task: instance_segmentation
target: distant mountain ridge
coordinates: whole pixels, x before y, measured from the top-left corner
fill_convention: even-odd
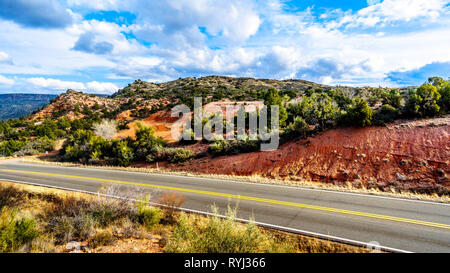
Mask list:
[[[56,95],[44,94],[21,94],[0,94],[0,120],[14,119],[26,116],[30,114],[34,111],[50,103],[51,100],[56,97]]]

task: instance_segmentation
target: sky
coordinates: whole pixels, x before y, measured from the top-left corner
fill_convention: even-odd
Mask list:
[[[199,77],[211,75],[281,79],[297,78],[331,85],[401,87],[422,84],[431,76],[440,76],[447,79],[450,75],[450,0],[215,0],[0,0],[0,93],[61,93],[69,89],[100,94],[112,94],[137,79],[159,83],[186,77]]]

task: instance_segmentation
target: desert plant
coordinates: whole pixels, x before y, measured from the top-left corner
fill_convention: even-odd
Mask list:
[[[90,215],[85,213],[81,213],[74,216],[67,216],[65,215],[53,218],[51,220],[47,226],[47,230],[49,230],[55,237],[57,243],[65,243],[71,241],[75,239],[80,240],[85,240],[89,238],[95,231],[95,225],[96,227],[95,219]]]
[[[116,121],[112,120],[107,120],[105,119],[100,122],[102,123],[97,123],[93,125],[94,131],[95,134],[109,140],[114,138],[117,133],[117,129],[118,125]]]
[[[187,161],[193,157],[194,156],[194,152],[190,151],[192,150],[181,148],[175,148],[177,149],[173,149],[171,154],[169,156],[168,161],[171,163],[179,163]]]
[[[0,185],[0,210],[1,210],[6,206],[11,207],[15,207],[16,206],[24,200],[25,193],[12,186],[4,186]]]
[[[250,140],[248,137],[244,140],[216,140],[209,146],[208,151],[215,156],[225,155],[229,155],[241,153],[246,153],[255,151],[259,148],[258,144],[261,142],[258,140]]]
[[[442,96],[434,85],[426,83],[428,84],[424,84],[415,90],[410,90],[409,95],[404,108],[404,111],[407,116],[414,117],[432,117],[439,113],[440,109],[438,102]]]
[[[359,97],[356,97],[349,106],[346,110],[346,114],[343,115],[342,119],[343,123],[349,126],[360,126],[358,127],[370,126],[372,123],[373,115],[373,111],[365,100]]]
[[[382,107],[375,113],[374,118],[374,123],[378,125],[382,125],[393,121],[399,116],[400,112],[399,110],[394,107],[390,105],[382,105]]]
[[[288,139],[299,138],[303,138],[307,136],[310,130],[309,126],[303,118],[299,116],[295,117],[293,122],[289,124],[282,134],[282,136]]]
[[[174,217],[176,209],[180,208],[184,201],[184,197],[183,195],[172,192],[171,193],[165,192],[158,198],[157,203],[163,205],[167,206],[164,208],[166,212],[165,214],[166,218],[164,219],[168,221],[168,222],[173,223],[175,219]]]
[[[113,244],[116,240],[116,239],[112,233],[108,231],[102,231],[95,234],[90,238],[88,243],[88,247],[92,248],[96,248],[101,246],[105,246]]]
[[[147,196],[143,198],[137,202],[137,218],[140,224],[141,224],[146,228],[150,230],[151,229],[160,222],[161,219],[163,215],[163,211],[159,208],[150,206],[149,203],[150,199],[150,195],[147,195]]]
[[[16,212],[7,208],[3,208],[0,215],[0,252],[11,252],[16,250],[26,244],[29,243],[39,236],[39,233],[36,228],[36,221],[32,218],[22,218],[18,219],[16,216]]]
[[[270,252],[275,250],[275,242],[273,239],[263,234],[255,224],[251,222],[247,225],[243,225],[235,221],[237,209],[228,208],[225,219],[215,216],[211,216],[206,224],[196,225],[192,218],[189,218],[185,213],[181,213],[179,222],[175,230],[166,247],[166,252],[220,253],[242,253],[265,252]],[[284,245],[284,247],[276,249],[281,252],[286,252],[292,250],[292,246]],[[218,211],[217,207],[212,206],[213,215],[217,215]]]
[[[126,141],[121,140],[114,143],[113,154],[114,154],[117,165],[126,167],[127,166],[131,165],[132,162],[134,157],[133,150],[133,149],[129,147]]]

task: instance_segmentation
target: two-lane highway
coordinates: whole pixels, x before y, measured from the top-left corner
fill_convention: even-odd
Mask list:
[[[216,179],[110,170],[89,168],[82,168],[27,164],[17,161],[0,162],[0,180],[22,182],[97,193],[104,185],[120,185],[137,187],[151,191],[175,191],[185,196],[184,208],[209,212],[212,204],[216,204],[220,209],[237,203],[239,207],[238,216],[244,218],[254,217],[255,221],[315,233],[362,242],[376,242],[383,246],[413,252],[450,252],[450,204],[409,200],[361,194],[348,193],[293,187],[240,182]]]

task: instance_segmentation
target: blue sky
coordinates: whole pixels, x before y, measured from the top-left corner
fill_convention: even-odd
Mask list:
[[[448,79],[450,74],[450,0],[272,0],[127,0],[0,0],[0,93],[22,92],[27,93],[60,93],[69,88],[87,92],[110,94],[137,79],[155,82],[162,82],[190,76],[220,75],[280,79],[298,78],[333,85],[370,86],[383,86],[396,87],[422,84],[430,76],[438,75]]]

